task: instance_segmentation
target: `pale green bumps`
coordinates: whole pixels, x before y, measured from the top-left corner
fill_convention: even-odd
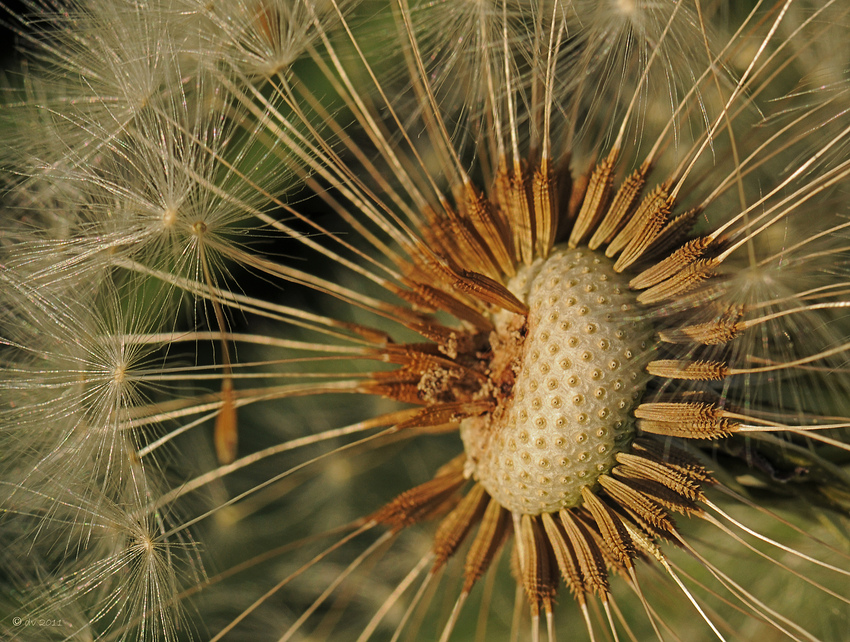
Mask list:
[[[516,316],[504,312],[495,316],[494,352],[511,345],[517,354],[510,360],[515,379],[512,392],[502,400],[498,409],[489,415],[464,420],[460,431],[469,460],[468,471],[503,507],[517,513],[536,515],[582,504],[581,488],[595,485],[597,478],[615,465],[615,454],[626,449],[635,432],[632,410],[640,398],[648,378],[644,370],[650,354],[651,323],[627,287],[628,278],[613,271],[613,263],[603,255],[589,250],[556,247],[550,256],[522,269],[507,285],[531,309],[524,329]],[[493,363],[505,360],[498,354]],[[504,337],[513,334],[513,343]]]

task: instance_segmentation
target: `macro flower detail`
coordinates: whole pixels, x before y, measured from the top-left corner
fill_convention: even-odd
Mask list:
[[[610,472],[616,452],[626,448],[634,435],[633,405],[645,386],[644,364],[636,356],[647,352],[645,323],[628,320],[629,311],[634,309],[633,297],[627,296],[627,281],[615,273],[607,260],[589,253],[564,248],[522,270],[508,285],[524,295],[529,305],[528,315],[512,315],[491,345],[494,354],[515,348],[517,357],[494,356],[494,362],[505,363],[510,372],[491,375],[490,385],[506,393],[487,415],[466,419],[459,429],[475,475],[502,506],[523,514],[550,512],[581,503],[581,487],[595,485],[600,472]]]
[[[850,474],[846,191],[850,174],[846,43],[850,10],[831,0],[736,3],[689,1],[457,0],[49,0],[2,12],[27,62],[7,74],[0,123],[4,215],[0,237],[0,535],[4,543],[0,629],[4,639],[217,640],[753,639],[841,640],[850,626]]]

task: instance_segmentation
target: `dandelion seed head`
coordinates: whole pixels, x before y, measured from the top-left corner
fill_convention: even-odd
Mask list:
[[[7,168],[9,236],[0,238],[0,531],[22,558],[6,565],[22,612],[68,612],[78,637],[172,641],[193,635],[177,604],[199,608],[200,637],[403,639],[500,638],[503,624],[515,638],[564,637],[625,639],[739,635],[813,639],[846,622],[847,556],[806,534],[816,518],[844,527],[848,508],[846,264],[847,92],[830,46],[845,36],[848,9],[838,2],[798,0],[733,10],[729,3],[647,2],[396,2],[59,0],[27,5],[42,22],[11,18],[34,62],[0,125],[22,121],[0,156]],[[827,625],[769,595],[778,575],[817,594],[817,615],[832,607]]]
[[[201,19],[201,36],[214,55],[206,64],[224,61],[241,74],[265,78],[286,72],[330,26],[337,16],[333,2],[311,2],[304,0],[242,0],[221,4],[212,4],[194,1],[180,2],[185,6],[185,12]],[[337,4],[345,11],[350,2]]]

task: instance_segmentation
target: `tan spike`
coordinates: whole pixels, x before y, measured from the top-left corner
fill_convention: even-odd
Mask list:
[[[658,239],[665,226],[668,224],[675,199],[669,196],[665,199],[660,199],[655,203],[655,207],[646,217],[644,225],[638,234],[631,238],[616,261],[614,267],[615,271],[620,272],[629,267],[645,255],[647,251]]]
[[[470,183],[465,185],[466,212],[469,219],[495,260],[495,266],[500,272],[511,276],[515,276],[515,262],[510,245],[511,241],[510,232],[502,220],[495,213],[493,204]]]
[[[695,456],[673,445],[666,439],[663,444],[653,439],[639,438],[632,443],[631,452],[645,459],[651,459],[673,469],[699,484],[714,483],[714,479]]]
[[[662,341],[669,343],[697,343],[705,345],[718,345],[727,343],[737,337],[741,329],[740,319],[743,315],[743,306],[735,306],[725,311],[721,318],[714,321],[667,330],[660,332],[659,336]]]
[[[654,229],[653,238],[666,222],[673,205],[673,200],[669,194],[669,183],[663,183],[658,185],[648,194],[643,199],[629,220],[611,242],[605,252],[606,256],[611,257],[628,247],[634,247],[637,242],[643,243],[650,230]]]
[[[423,343],[406,343],[402,344],[391,344],[371,353],[380,356],[382,361],[407,367],[420,374],[428,370],[439,367],[446,368],[455,368],[459,365],[441,354],[436,354],[433,344]]]
[[[422,397],[421,393],[418,387],[418,382],[409,380],[403,381],[397,381],[387,380],[393,375],[384,375],[384,380],[376,379],[372,381],[368,381],[358,386],[358,390],[365,394],[376,395],[406,403],[421,405],[427,403]]]
[[[513,171],[509,171],[505,159],[500,164],[497,179],[497,189],[500,196],[500,204],[507,221],[507,225],[513,234],[514,251],[518,260],[530,265],[534,257],[533,232],[534,228],[531,218],[533,214],[529,201],[529,180],[526,169],[515,162]]]
[[[481,269],[479,256],[480,252],[474,248],[475,241],[468,223],[455,211],[447,207],[445,216],[439,219],[438,227],[443,229],[438,236],[450,239],[446,243],[451,254],[442,251],[439,253],[455,257],[467,264],[471,264]],[[427,248],[432,252],[443,248]]]
[[[457,242],[457,237],[451,231],[451,222],[446,218],[438,215],[432,207],[428,206],[422,211],[428,223],[428,226],[422,226],[421,235],[427,247],[431,248],[441,255],[455,256],[460,254],[461,250]]]
[[[471,529],[483,516],[489,497],[481,485],[476,483],[465,497],[458,504],[442,521],[437,529],[434,539],[433,551],[435,556],[434,569],[441,568],[457,550]]]
[[[545,537],[539,526],[531,515],[522,515],[520,519],[520,532],[516,535],[516,548],[520,556],[521,580],[531,607],[536,615],[542,605],[546,611],[550,610],[557,583],[555,575],[551,566],[551,559]]]
[[[703,210],[700,208],[693,208],[675,217],[667,223],[643,254],[643,258],[656,257],[665,255],[676,247],[685,242],[699,215]]]
[[[495,200],[500,217],[504,221],[510,236],[509,248],[512,252],[514,265],[516,265],[522,262],[522,250],[519,242],[520,238],[519,231],[515,228],[511,219],[511,182],[505,159],[501,158],[500,163],[493,182],[493,191],[495,194]]]
[[[651,526],[665,532],[669,532],[675,527],[665,508],[651,498],[632,488],[623,482],[609,475],[600,475],[599,482],[613,501],[629,512],[639,517]]]
[[[638,420],[637,425],[642,431],[658,435],[690,439],[720,439],[730,436],[738,426],[727,419],[721,419],[714,422],[708,421],[682,422],[667,422],[655,420]]]
[[[457,245],[461,250],[460,255],[449,255],[458,263],[469,266],[476,271],[485,273],[492,277],[497,278],[501,276],[501,271],[496,261],[492,256],[486,243],[481,238],[471,222],[449,208],[450,232],[455,235]]]
[[[658,481],[626,475],[622,470],[617,471],[618,466],[613,471],[617,478],[632,489],[656,502],[667,509],[687,515],[698,513],[701,509],[691,500]]]
[[[581,490],[584,501],[584,506],[588,509],[598,528],[603,542],[613,555],[617,562],[628,568],[635,556],[634,546],[619,516],[586,486]]]
[[[383,384],[398,384],[402,383],[411,384],[415,384],[421,380],[422,375],[403,367],[402,368],[391,370],[378,371],[371,373],[372,382]]]
[[[569,246],[574,248],[578,246],[582,241],[598,223],[607,208],[613,186],[613,174],[618,155],[616,149],[612,149],[608,156],[597,165],[590,177],[581,207],[569,238]]]
[[[619,465],[613,469],[618,474],[654,481],[661,484],[692,501],[700,500],[703,496],[699,482],[695,480],[689,475],[679,471],[674,466],[659,462],[649,458],[629,453],[619,453],[615,456]]]
[[[480,415],[492,410],[493,402],[481,400],[479,401],[438,403],[421,409],[416,415],[396,425],[396,430],[401,430],[409,428],[441,425],[451,423],[458,423],[464,418]]]
[[[604,243],[608,243],[618,232],[631,213],[646,183],[646,178],[650,168],[649,164],[645,163],[630,175],[620,186],[606,214],[588,243],[589,247],[594,250]]]
[[[643,304],[652,304],[675,298],[692,290],[704,281],[716,275],[716,269],[720,262],[716,259],[705,259],[696,261],[678,272],[672,277],[642,292],[636,299]]]
[[[553,182],[553,173],[550,167],[548,158],[543,158],[540,166],[535,169],[532,180],[532,194],[534,213],[533,219],[536,227],[535,240],[536,250],[539,256],[547,257],[552,247],[557,230],[558,212],[557,194]]]
[[[452,359],[456,358],[457,354],[469,352],[472,348],[473,338],[471,334],[460,329],[448,327],[433,320],[432,322],[407,323],[404,327],[439,345],[438,349]]]
[[[726,362],[699,360],[695,361],[685,360],[656,360],[650,362],[645,369],[649,374],[670,379],[702,381],[715,381],[724,379],[728,373],[728,368]]]
[[[723,416],[724,410],[711,403],[699,402],[652,402],[640,404],[635,410],[636,418],[672,422],[695,421],[717,421]]]
[[[416,282],[410,284],[412,292],[404,292],[400,295],[414,305],[420,305],[424,303],[430,311],[441,311],[446,312],[461,320],[466,321],[481,330],[492,330],[492,323],[480,312],[447,293],[441,290],[426,284]]]
[[[555,521],[550,513],[542,513],[541,518],[548,540],[551,546],[560,571],[565,583],[580,604],[584,603],[584,594],[590,591],[584,579],[573,547],[568,543],[568,539],[560,526]]]
[[[728,436],[737,429],[738,425],[727,418],[724,411],[713,404],[701,402],[662,402],[640,404],[635,411],[635,416],[639,418],[638,426],[643,430],[657,434],[698,439],[714,439]]]
[[[649,534],[645,532],[636,524],[632,524],[625,520],[623,522],[631,537],[636,546],[641,549],[644,553],[647,553],[660,562],[666,562],[666,559],[658,545],[654,542]]]
[[[624,524],[633,526],[650,538],[668,540],[675,525],[674,520],[664,508],[654,504],[658,508],[665,512],[669,526],[661,527],[652,523],[635,511],[627,508],[612,500],[615,512],[619,515]],[[633,540],[637,544],[633,531],[629,529],[630,534],[633,536]]]
[[[457,273],[457,279],[453,284],[454,288],[481,301],[524,316],[528,314],[528,307],[503,285],[485,275],[462,269]]]
[[[598,527],[589,511],[574,511],[574,517],[583,524],[586,533],[593,542],[593,544],[600,553],[609,572],[609,579],[612,569],[622,573],[628,567],[618,559],[612,549],[603,539]]]
[[[569,542],[576,555],[582,574],[588,592],[595,592],[601,596],[609,594],[609,578],[604,558],[584,525],[574,517],[568,509],[561,509],[559,513],[560,519]]]
[[[663,281],[670,278],[693,263],[704,255],[705,251],[712,243],[711,237],[700,237],[690,240],[666,258],[662,259],[633,278],[629,284],[632,289],[646,289]]]
[[[490,499],[484,514],[478,531],[465,560],[463,592],[468,593],[477,580],[486,572],[495,556],[510,533],[510,514],[497,501]]]
[[[393,340],[390,334],[384,331],[351,322],[339,322],[340,326],[348,330],[373,343],[378,344],[384,347],[392,343]],[[394,287],[391,291],[395,292],[397,291]]]
[[[452,496],[466,481],[463,474],[465,457],[461,456],[456,458],[446,466],[442,467],[434,478],[401,494],[376,512],[370,517],[371,521],[385,524],[395,531],[401,530],[423,520],[431,518],[442,509]]]

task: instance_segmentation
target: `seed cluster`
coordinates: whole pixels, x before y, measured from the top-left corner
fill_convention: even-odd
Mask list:
[[[582,504],[581,488],[594,485],[599,475],[609,472],[615,464],[615,455],[627,447],[635,432],[631,413],[646,384],[648,323],[641,319],[625,280],[605,257],[592,251],[557,247],[550,256],[520,270],[507,286],[515,295],[527,303],[530,310],[523,339],[512,362],[515,378],[512,392],[502,403],[492,415],[465,419],[460,428],[473,475],[502,506],[514,512],[536,515]],[[510,332],[510,324],[502,316],[495,319],[498,333]],[[510,345],[509,341],[496,341],[493,345]]]

